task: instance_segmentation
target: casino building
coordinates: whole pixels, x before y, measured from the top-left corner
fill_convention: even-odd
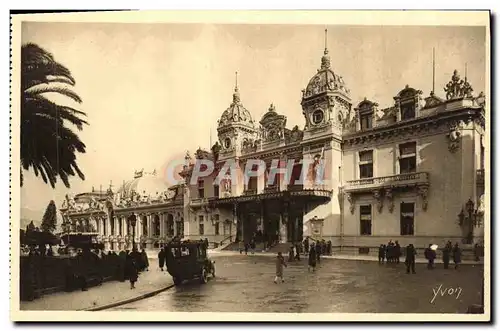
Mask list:
[[[424,98],[422,91],[407,85],[395,92],[394,103],[381,108],[375,100],[351,100],[349,89],[341,76],[332,69],[328,49],[324,49],[319,70],[311,78],[302,92],[303,127],[286,128],[287,119],[273,103],[262,118],[256,121],[244,105],[237,85],[229,106],[222,114],[218,123],[218,142],[208,151],[200,149],[191,156],[188,152],[181,175],[185,181],[171,188],[155,173],[137,172],[115,192],[111,188],[67,197],[61,209],[68,231],[97,231],[106,248],[117,250],[131,247],[132,241],[154,248],[175,236],[194,239],[205,238],[214,243],[226,244],[243,240],[248,241],[258,233],[261,240],[288,243],[306,238],[331,240],[334,249],[363,253],[391,240],[397,240],[403,245],[411,243],[422,249],[432,242],[441,245],[446,241],[469,243],[482,242],[484,228],[485,156],[485,97],[483,93],[475,95],[465,76],[462,80],[458,72],[454,72],[441,97],[433,92]],[[260,176],[234,181],[228,177],[221,182],[215,180],[226,161],[235,162],[239,178],[245,178],[246,163],[255,159],[263,160],[267,167]],[[215,171],[193,183],[191,179],[198,160],[211,160],[216,164]],[[279,169],[293,161],[293,171],[273,177],[273,160],[279,160]],[[322,165],[321,182],[316,179],[318,163]],[[302,173],[306,174],[304,181],[297,181]]]

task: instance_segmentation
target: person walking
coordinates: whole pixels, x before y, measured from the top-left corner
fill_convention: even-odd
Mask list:
[[[453,248],[453,260],[455,265],[455,269],[458,269],[458,267],[461,262],[461,250],[457,242]]]
[[[309,251],[308,262],[308,271],[312,270],[311,269],[312,267],[313,272],[315,271],[317,259],[316,256],[316,250],[314,244],[313,242]]]
[[[141,258],[141,259],[143,270],[148,271],[149,269],[149,260],[146,252],[144,248],[142,248],[142,250],[140,254]]]
[[[274,280],[275,281],[273,282],[277,284],[278,280],[281,280],[282,284],[284,281],[283,275],[284,267],[287,267],[287,265],[281,252],[278,252],[278,254],[276,260],[276,275]]]
[[[305,253],[306,255],[309,254],[309,241],[307,236],[304,240],[303,244],[304,246]]]
[[[414,247],[413,244],[409,244],[406,248],[406,257],[405,261],[406,267],[406,273],[409,274],[411,268],[412,273],[415,274],[416,274],[415,269],[415,260],[416,252]]]
[[[443,250],[442,255],[443,265],[444,263],[444,269],[448,269],[450,260],[450,256],[452,248],[450,244],[448,243],[447,243]]]
[[[427,267],[430,271],[430,269],[434,269],[434,261],[436,257],[436,253],[435,252],[432,248],[432,244],[429,244],[428,248],[425,249],[425,254],[424,252],[425,257],[428,261]]]
[[[321,242],[319,241],[318,240],[315,244],[316,257],[317,263],[318,263],[322,262],[320,261],[321,251]]]
[[[165,264],[166,260],[166,253],[164,248],[163,246],[160,250],[159,254],[158,252],[159,267],[162,272]]]
[[[137,264],[135,260],[131,255],[130,253],[127,257],[126,267],[128,276],[130,283],[130,288],[133,289],[135,288],[135,283],[137,282],[138,278],[138,271]]]
[[[385,254],[386,248],[384,244],[381,244],[379,248],[378,255],[378,262],[380,263],[384,263],[385,258]]]
[[[401,251],[401,247],[398,241],[395,241],[394,252],[394,256],[396,264],[398,264],[400,263]]]

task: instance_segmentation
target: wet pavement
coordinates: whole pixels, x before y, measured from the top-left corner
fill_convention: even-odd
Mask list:
[[[306,260],[289,263],[284,273],[286,283],[274,284],[275,268],[274,258],[270,256],[217,256],[213,258],[216,262],[216,278],[203,285],[196,280],[171,289],[156,296],[109,310],[134,311],[206,312],[274,312],[295,313],[299,312],[318,313],[324,312],[345,313],[466,313],[468,305],[480,303],[483,266],[462,265],[458,270],[450,269],[444,270],[441,264],[433,270],[427,270],[425,265],[417,264],[417,274],[407,275],[403,262],[399,265],[387,264],[380,265],[376,262],[323,259],[315,272],[308,272]]]

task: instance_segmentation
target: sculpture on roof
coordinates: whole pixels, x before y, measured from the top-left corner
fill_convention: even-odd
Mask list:
[[[460,79],[460,75],[459,75],[457,70],[454,70],[451,80],[447,84],[444,90],[446,93],[446,99],[449,100],[453,99],[466,97],[471,98],[473,90],[471,86],[467,81],[467,77],[465,77],[465,80]]]

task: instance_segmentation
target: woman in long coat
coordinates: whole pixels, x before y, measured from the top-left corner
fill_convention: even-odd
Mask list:
[[[283,284],[284,281],[283,276],[283,267],[286,267],[287,265],[281,252],[278,252],[278,254],[276,260],[276,276],[274,282],[277,283],[279,278]]]
[[[317,260],[316,253],[317,255],[316,250],[313,242],[309,251],[308,262],[308,270],[309,272],[312,266],[313,271],[314,273],[315,269]]]

